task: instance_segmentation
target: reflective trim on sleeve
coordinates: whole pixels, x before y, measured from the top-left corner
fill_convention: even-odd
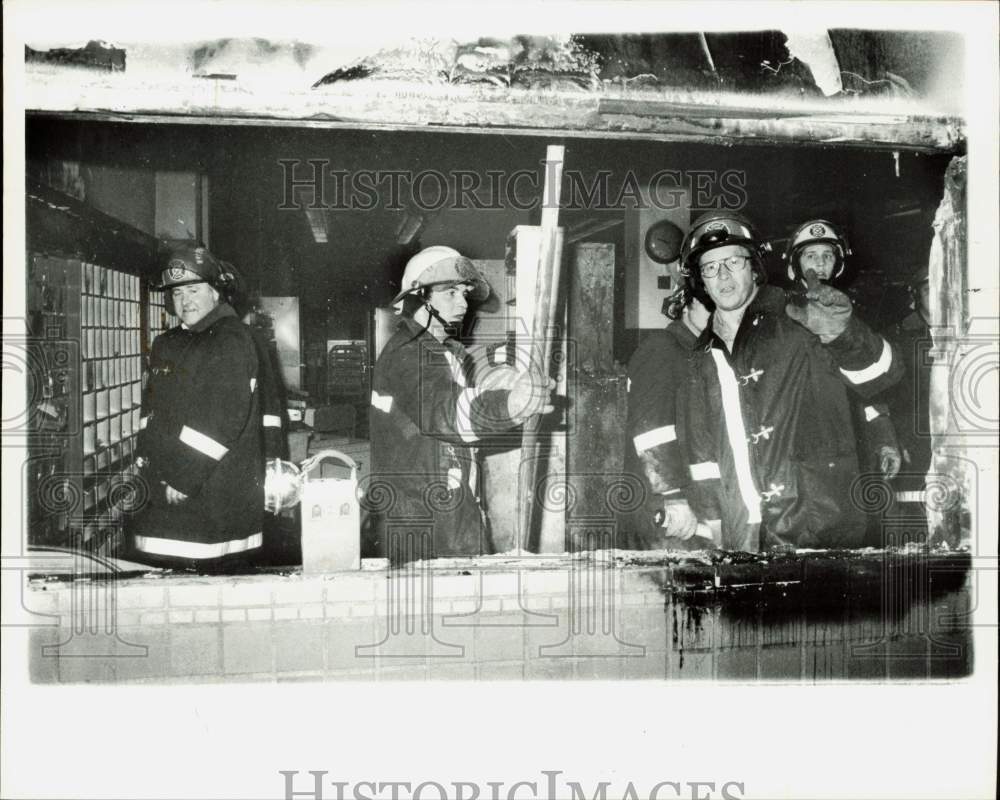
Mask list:
[[[205,435],[185,425],[182,429],[179,437],[180,441],[207,456],[217,461],[222,459],[229,450],[225,446]]]
[[[702,462],[704,463],[693,464],[689,467],[692,480],[701,481],[721,478],[718,462]]]
[[[861,370],[846,370],[841,368],[840,371],[851,383],[856,385],[868,382],[873,380],[888,372],[892,363],[892,349],[888,342],[883,338],[883,347],[879,359],[871,365]]]
[[[759,493],[753,482],[747,437],[741,407],[738,382],[725,356],[720,350],[713,348],[711,352],[715,363],[720,385],[727,435],[733,455],[735,469],[741,496],[748,512],[748,523],[753,524],[761,522]]]
[[[150,416],[145,416],[140,418],[139,423],[139,430],[143,430],[147,427]]]
[[[372,406],[386,414],[390,413],[394,399],[392,395],[381,395],[378,391],[372,390],[371,401]]]
[[[466,388],[459,393],[456,406],[456,425],[457,431],[463,441],[469,443],[478,441],[479,437],[474,431],[472,423],[472,404],[479,395],[480,390],[475,388]]]
[[[250,384],[250,391],[251,395],[255,390],[257,385],[257,379],[255,378],[251,378],[249,382]]]
[[[677,437],[674,424],[657,428],[635,436],[633,439],[637,453],[641,453],[659,445],[675,441]]]
[[[875,419],[881,415],[877,408],[873,406],[865,406],[864,411],[866,422],[870,422]]]
[[[247,551],[261,546],[263,541],[261,531],[243,539],[239,539],[216,543],[207,543],[141,536],[135,536],[135,545],[137,549],[150,554],[196,559],[210,559]]]
[[[263,426],[266,427],[281,428],[281,419],[279,415],[264,414],[262,421]]]

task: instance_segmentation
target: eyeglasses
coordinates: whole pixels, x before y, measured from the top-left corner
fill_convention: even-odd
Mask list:
[[[735,255],[726,258],[704,264],[700,268],[700,273],[703,278],[715,278],[720,274],[720,270],[724,265],[729,275],[744,270],[749,260],[749,256]]]

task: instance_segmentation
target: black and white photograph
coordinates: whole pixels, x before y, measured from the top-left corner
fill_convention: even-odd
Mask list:
[[[3,797],[484,799],[995,797],[1000,306],[998,239],[998,8],[990,3],[234,3],[16,2],[4,4]]]

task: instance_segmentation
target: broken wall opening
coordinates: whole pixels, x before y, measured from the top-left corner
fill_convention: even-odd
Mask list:
[[[157,172],[191,173],[207,179],[207,226],[213,251],[237,265],[252,293],[300,297],[304,342],[366,338],[371,330],[370,314],[394,295],[405,260],[423,245],[448,243],[476,260],[502,260],[508,233],[518,224],[537,224],[545,147],[552,137],[478,133],[311,129],[286,126],[107,122],[33,114],[28,116],[28,175],[111,213],[121,213],[121,191],[143,200],[130,208],[148,208]],[[643,224],[634,222],[651,184],[659,182],[662,213],[693,216],[710,208],[739,209],[753,218],[775,248],[766,266],[773,283],[789,284],[779,256],[790,230],[811,216],[830,219],[846,227],[855,256],[843,283],[863,317],[879,331],[889,331],[910,313],[907,281],[930,260],[937,215],[952,154],[823,145],[750,143],[735,145],[569,137],[560,222],[575,245],[604,245],[606,274],[589,274],[587,287],[573,284],[584,273],[568,269],[569,337],[574,343],[575,401],[585,420],[573,446],[573,470],[592,476],[621,475],[625,408],[623,365],[645,335],[666,323],[666,318],[633,318],[629,285],[641,267]],[[952,247],[942,274],[965,274],[964,257]],[[669,293],[668,271],[655,276],[659,295]],[[955,295],[942,288],[933,302],[947,305]],[[392,182],[378,179],[396,173],[404,176],[395,196]],[[548,550],[567,550],[567,540],[545,544]],[[951,242],[963,239],[965,231],[948,227]],[[593,496],[592,486],[580,485],[578,495]],[[136,212],[129,223],[140,225],[144,215]],[[419,175],[423,191],[411,191]],[[953,283],[938,277],[940,288]]]

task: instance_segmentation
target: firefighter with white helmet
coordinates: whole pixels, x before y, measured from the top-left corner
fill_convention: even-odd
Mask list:
[[[848,257],[853,255],[846,236],[841,227],[825,219],[816,218],[800,224],[790,236],[783,256],[789,280],[806,286],[805,270],[813,270],[822,283],[835,283],[844,275]],[[885,479],[892,479],[898,474],[902,459],[894,425],[886,402],[853,402],[852,411],[858,436],[859,452],[864,468],[872,460]]]
[[[469,299],[480,303],[489,297],[490,288],[487,282],[467,258],[454,249],[446,246],[430,246],[420,251],[407,261],[400,283],[401,287],[400,291],[393,300],[394,304],[400,303],[405,296],[418,292],[425,288],[450,283],[466,283],[470,286]]]
[[[480,499],[479,445],[521,424],[534,415],[552,411],[550,396],[555,383],[536,369],[527,369],[498,389],[477,385],[468,354],[458,337],[470,305],[485,302],[491,291],[488,283],[468,259],[450,247],[432,245],[415,254],[404,267],[400,291],[392,300],[401,320],[378,358],[373,375],[371,405],[372,474],[364,498],[375,523],[375,540],[364,543],[368,554],[387,555],[396,563],[434,556],[479,555],[493,550],[486,514]],[[409,520],[414,526],[401,525],[400,520]]]
[[[834,224],[824,219],[812,219],[798,226],[789,239],[783,256],[789,280],[805,284],[804,270],[811,269],[816,272],[819,279],[826,282],[834,281],[844,274],[847,259],[852,253],[845,234]]]
[[[696,220],[682,245],[683,266],[696,290],[703,290],[715,305],[710,321],[696,343],[687,384],[678,394],[678,431],[689,466],[690,481],[685,493],[699,522],[716,532],[724,548],[753,551],[777,547],[857,546],[863,542],[866,519],[852,501],[851,488],[858,471],[856,444],[851,426],[847,389],[868,399],[898,381],[901,369],[890,345],[856,318],[849,299],[841,292],[820,282],[814,270],[805,270],[806,292],[796,297],[768,284],[763,257],[769,247],[746,216],[730,212],[712,212]]]

